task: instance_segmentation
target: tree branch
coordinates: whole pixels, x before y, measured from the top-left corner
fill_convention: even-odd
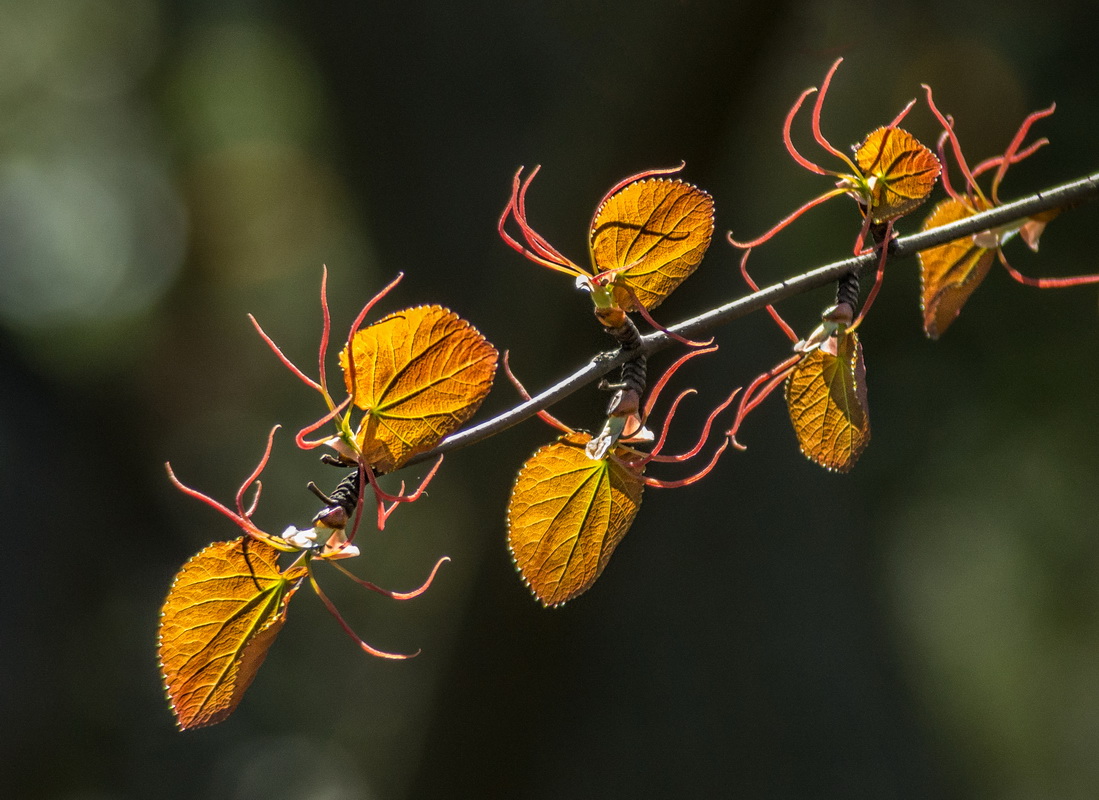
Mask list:
[[[987,230],[1055,208],[1068,208],[1099,196],[1099,171],[1077,180],[1064,183],[949,224],[926,231],[895,239],[889,260],[910,257],[919,251]],[[868,253],[823,266],[790,278],[671,326],[670,331],[683,337],[695,338],[725,324],[788,298],[828,284],[851,271],[860,272],[878,262],[879,253]],[[609,351],[598,355],[577,371],[526,401],[493,418],[449,436],[432,450],[409,459],[405,466],[413,465],[486,439],[523,421],[609,373],[631,356],[620,351]],[[643,337],[640,351],[648,355],[669,347],[675,340],[665,332],[656,332]]]

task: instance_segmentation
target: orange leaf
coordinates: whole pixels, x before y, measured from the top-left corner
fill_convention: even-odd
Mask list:
[[[508,509],[508,545],[514,561],[524,580],[544,606],[560,605],[586,591],[602,572],[615,548],[629,528],[639,508],[643,489],[641,475],[609,457],[593,460],[586,455],[585,446],[592,438],[587,433],[571,433],[537,451],[521,469],[511,496]]]
[[[865,383],[865,368],[861,347],[855,332],[840,333],[804,356],[793,368],[786,382],[786,397],[792,423],[802,451],[810,460],[828,469],[843,472],[849,471],[869,441],[870,434]]]
[[[271,546],[246,536],[230,541],[211,544],[188,561],[176,576],[162,609],[159,633],[159,660],[168,698],[181,730],[219,723],[235,710],[286,619],[287,605],[307,571],[301,566],[281,572],[277,564],[278,552]]]
[[[621,285],[629,286],[645,309],[654,309],[684,280],[696,269],[711,241],[714,226],[712,198],[708,193],[679,180],[649,179],[630,184],[608,198],[596,213],[590,236],[590,252],[595,273],[615,271],[615,300],[622,309],[630,309],[635,305]]]
[[[365,461],[379,472],[390,472],[418,453],[429,450],[471,417],[491,388],[497,362],[497,351],[476,329],[447,309],[436,306],[423,306],[400,311],[356,332],[353,342],[354,374],[350,368],[346,346],[339,356],[346,384],[355,405],[365,411],[355,438]]]
[[[856,151],[855,157],[870,192],[870,211],[873,222],[878,223],[896,219],[914,209],[929,196],[940,173],[941,167],[935,155],[907,131],[898,128],[884,127],[871,132]]]
[[[935,339],[942,335],[958,315],[971,295],[988,274],[994,259],[994,250],[978,246],[972,237],[965,237],[918,252],[921,286],[921,306],[924,330],[928,337]],[[948,197],[937,204],[923,224],[921,230],[929,230],[974,215],[978,211],[959,200]]]

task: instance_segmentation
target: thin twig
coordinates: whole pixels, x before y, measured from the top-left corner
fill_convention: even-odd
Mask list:
[[[685,337],[697,337],[723,325],[785,299],[831,283],[851,271],[861,272],[868,267],[876,265],[879,257],[875,251],[820,267],[772,285],[669,327],[668,333],[659,331],[643,337],[640,350],[647,355],[663,350],[674,343],[672,333]],[[1083,178],[1056,186],[940,227],[895,239],[891,250],[890,261],[912,256],[919,251],[1009,223],[1053,208],[1068,207],[1099,196],[1099,171]],[[598,355],[572,374],[528,400],[484,422],[451,435],[432,450],[409,459],[405,466],[410,466],[489,438],[523,421],[609,373],[633,355],[612,351]]]

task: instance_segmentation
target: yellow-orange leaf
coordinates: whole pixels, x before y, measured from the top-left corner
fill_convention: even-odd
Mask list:
[[[856,161],[866,181],[871,195],[869,212],[876,223],[886,222],[904,215],[919,205],[929,196],[942,169],[936,156],[913,136],[902,129],[884,127],[873,131],[856,151]]]
[[[383,474],[397,468],[414,455],[431,449],[445,436],[457,429],[474,414],[491,387],[497,363],[497,351],[477,330],[449,310],[436,306],[424,306],[399,311],[357,332],[353,340],[354,370],[352,374],[346,348],[339,354],[346,384],[355,405],[365,411],[356,439],[366,462]]]
[[[641,475],[608,458],[593,460],[586,455],[585,446],[592,438],[587,433],[572,433],[538,450],[521,469],[511,496],[508,509],[508,545],[516,566],[536,597],[545,607],[561,604],[587,590],[600,575],[615,548],[631,525],[640,505],[643,488]]]
[[[236,708],[286,619],[287,604],[306,573],[304,566],[281,572],[277,562],[278,550],[245,536],[235,540],[211,544],[188,561],[176,576],[162,609],[159,633],[159,659],[165,687],[180,730],[221,722]]]
[[[666,179],[646,179],[628,185],[608,198],[597,212],[591,229],[590,248],[593,267],[596,273],[617,269],[615,299],[620,307],[629,310],[634,303],[621,285],[629,286],[645,309],[655,308],[687,277],[696,269],[711,241],[714,226],[712,198],[708,193],[682,181]]]
[[[819,347],[806,354],[793,369],[786,382],[786,398],[792,423],[802,451],[809,459],[828,469],[843,472],[849,471],[869,441],[870,433],[865,383],[865,365],[856,333],[850,332],[828,339]]]
[[[972,237],[964,237],[919,252],[921,288],[921,308],[925,333],[934,340],[942,335],[958,315],[967,300],[988,274],[994,260],[994,250],[978,246]],[[977,211],[957,199],[947,198],[937,204],[923,224],[922,230],[928,230],[974,215]]]

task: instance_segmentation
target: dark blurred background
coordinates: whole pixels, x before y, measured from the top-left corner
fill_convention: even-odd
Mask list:
[[[356,628],[377,647],[424,653],[409,663],[380,662],[357,651],[306,588],[296,597],[285,629],[237,713],[217,727],[178,734],[163,698],[154,651],[159,606],[177,568],[207,542],[237,535],[232,524],[169,487],[162,465],[226,502],[255,462],[274,421],[291,431],[320,415],[319,399],[278,364],[245,319],[250,311],[308,372],[315,372],[321,264],[327,264],[337,330],[398,270],[408,275],[379,311],[427,302],[450,305],[482,330],[535,389],[564,376],[608,343],[568,280],[526,262],[499,242],[494,228],[518,165],[544,165],[527,201],[532,224],[561,250],[583,263],[587,223],[600,196],[624,175],[686,161],[685,177],[716,196],[718,235],[701,269],[658,312],[669,323],[744,293],[724,231],[751,237],[829,184],[792,163],[779,134],[789,103],[844,55],[822,122],[834,143],[855,143],[931,82],[974,161],[1001,151],[1026,113],[1056,100],[1059,111],[1034,130],[1054,143],[1010,172],[1005,199],[1095,171],[1099,102],[1092,3],[594,1],[425,3],[175,2],[152,0],[0,1],[0,492],[7,553],[0,594],[0,787],[11,798],[419,798],[423,797],[1092,798],[1099,796],[1099,395],[1097,290],[1040,291],[1016,285],[997,267],[941,342],[920,333],[915,262],[894,263],[864,335],[874,439],[853,474],[829,475],[799,456],[781,400],[773,397],[742,430],[748,452],[728,454],[705,483],[675,492],[648,491],[640,517],[595,588],[561,610],[541,610],[515,575],[504,545],[504,508],[515,471],[553,433],[536,420],[448,458],[427,499],[360,537],[359,575],[398,590],[418,585],[440,554],[453,557],[426,596],[401,604],[363,592],[323,567],[321,578]],[[679,429],[685,442],[708,406],[786,355],[789,344],[762,314],[719,331],[720,352],[685,371],[682,384],[700,388]],[[767,283],[848,254],[858,219],[849,201],[820,207],[753,257],[755,276]],[[280,433],[257,520],[273,531],[306,522],[318,506],[303,484],[339,480]],[[1097,272],[1095,205],[1065,215],[1048,229],[1038,257],[1013,242],[1006,252],[1031,275]],[[592,388],[555,409],[576,427],[597,426],[605,398]],[[831,297],[827,288],[782,307],[803,334]],[[515,394],[502,379],[478,418],[509,407]],[[937,130],[922,104],[905,125],[929,142]],[[803,117],[794,135],[817,158]]]

